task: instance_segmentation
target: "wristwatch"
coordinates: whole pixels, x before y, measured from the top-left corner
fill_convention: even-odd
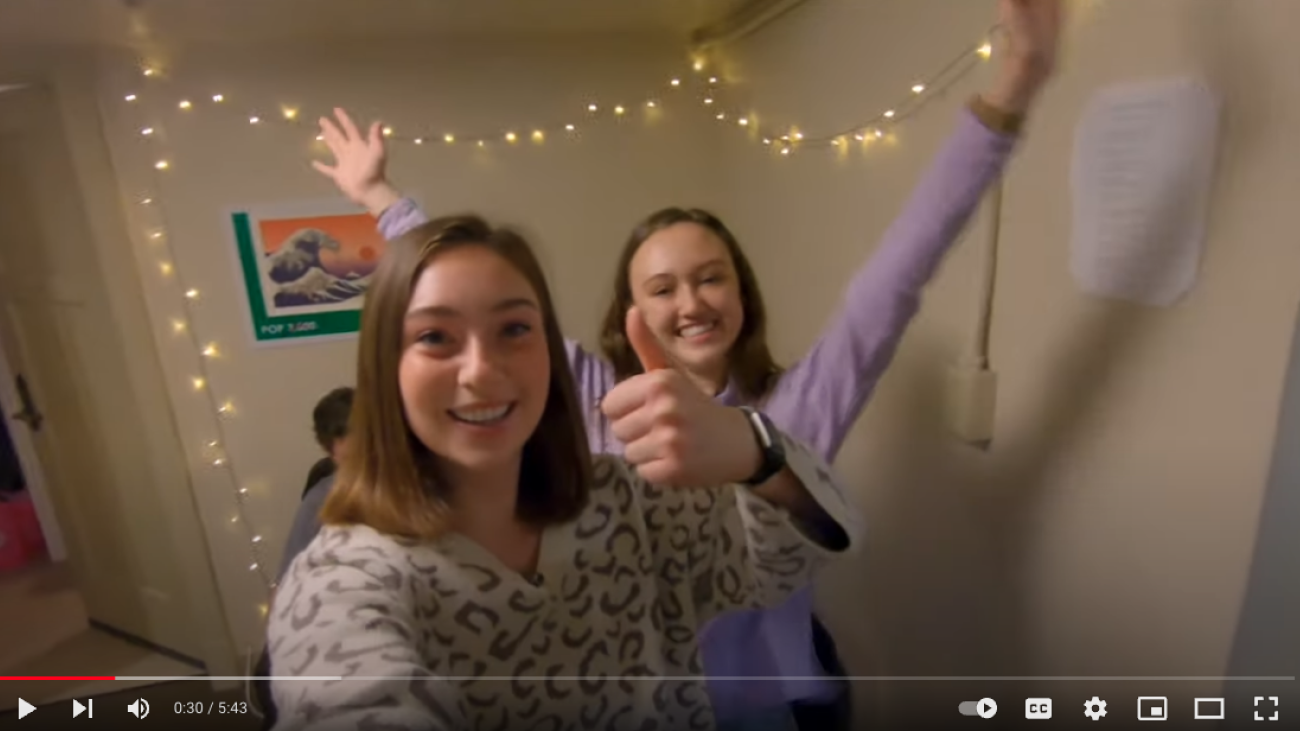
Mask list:
[[[761,450],[762,461],[756,473],[748,479],[740,483],[746,486],[754,487],[765,483],[785,468],[787,463],[783,445],[776,436],[777,430],[766,415],[752,408],[743,406],[739,409],[746,415]]]

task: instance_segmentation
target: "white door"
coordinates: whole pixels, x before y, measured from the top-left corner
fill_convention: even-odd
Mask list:
[[[12,382],[0,391],[16,441],[31,440],[65,545],[69,562],[91,619],[155,644],[197,658],[205,657],[202,637],[183,595],[183,579],[158,489],[189,490],[186,484],[159,486],[149,471],[149,450],[132,393],[129,365],[154,353],[126,353],[112,314],[101,267],[78,192],[79,187],[53,93],[39,88],[0,94],[0,332]]]

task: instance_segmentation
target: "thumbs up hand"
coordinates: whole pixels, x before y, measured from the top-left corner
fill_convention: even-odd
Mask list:
[[[625,446],[624,458],[644,479],[654,484],[676,486],[714,486],[747,480],[759,469],[762,454],[747,418],[740,410],[719,405],[680,373],[668,367],[664,351],[647,326],[638,310],[634,307],[627,312],[626,333],[646,372],[623,381],[608,392],[601,404],[602,411],[610,419],[612,432]]]

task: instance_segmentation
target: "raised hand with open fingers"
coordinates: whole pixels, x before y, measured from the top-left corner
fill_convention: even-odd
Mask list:
[[[324,116],[319,120],[321,136],[334,157],[334,165],[313,161],[313,167],[332,180],[342,193],[354,202],[365,207],[376,216],[400,197],[386,179],[387,154],[379,122],[372,122],[364,136],[344,109],[335,108],[336,121]]]
[[[1007,112],[1025,113],[1055,70],[1059,51],[1060,39],[1065,15],[1064,0],[998,0],[998,23],[1002,32],[997,52],[998,70],[991,88],[985,95],[986,100]]]
[[[625,444],[624,458],[650,483],[670,486],[710,486],[742,481],[754,474],[760,464],[761,454],[748,420],[740,410],[717,404],[676,370],[669,368],[663,350],[649,330],[637,309],[632,307],[628,312],[627,335],[646,372],[623,381],[608,392],[600,407],[609,419],[612,433]]]

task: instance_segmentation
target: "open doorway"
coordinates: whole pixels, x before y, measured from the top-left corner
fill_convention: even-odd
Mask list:
[[[23,488],[6,493],[0,527],[11,552],[0,557],[0,676],[134,676],[152,678],[204,675],[202,633],[186,599],[173,531],[167,531],[155,480],[148,471],[150,451],[130,376],[133,356],[124,348],[108,294],[109,283],[94,245],[56,95],[50,87],[34,86],[0,94],[0,404],[4,429]],[[36,705],[124,690],[123,681],[8,681],[0,701],[0,715],[17,704],[18,697]]]

